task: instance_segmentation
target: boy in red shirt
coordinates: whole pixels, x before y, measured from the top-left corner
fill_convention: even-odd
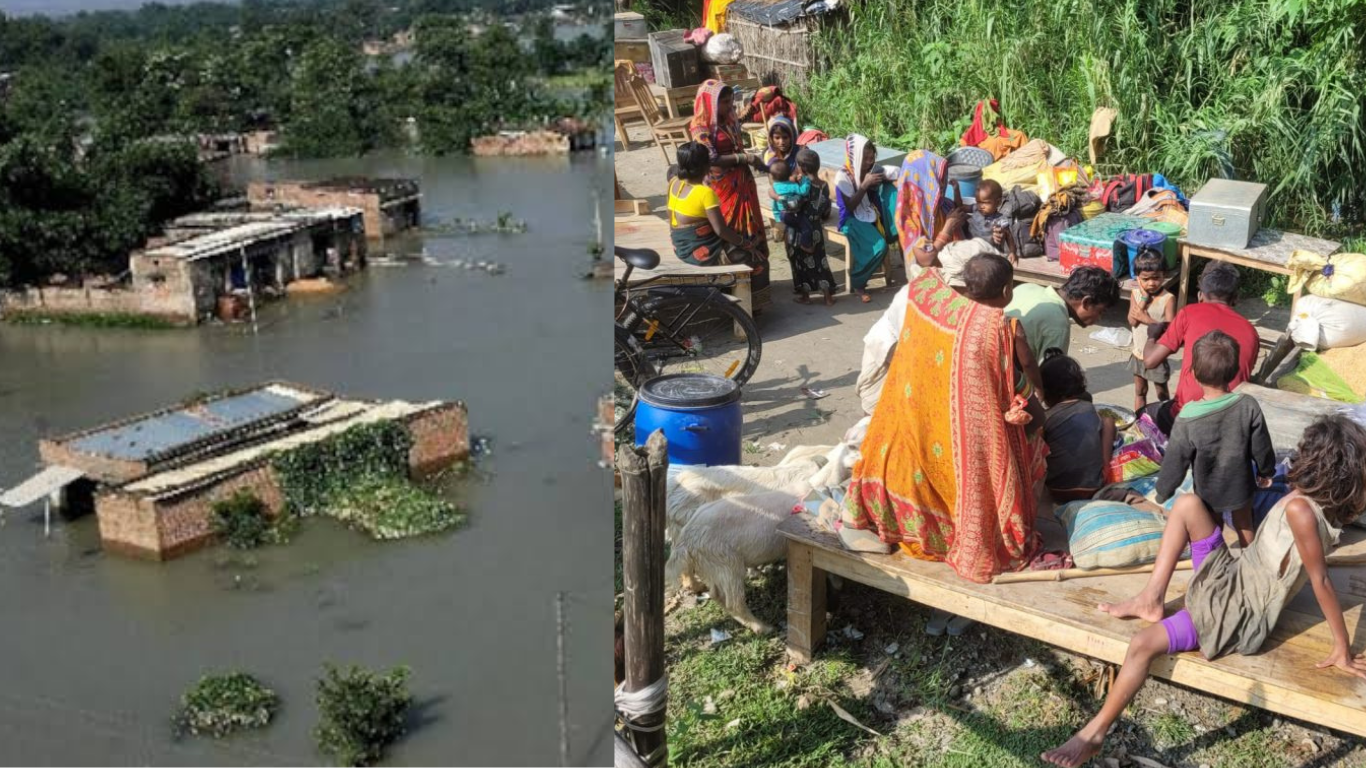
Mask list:
[[[1233,265],[1224,262],[1210,261],[1202,272],[1199,284],[1199,303],[1182,308],[1170,324],[1154,324],[1149,326],[1149,338],[1144,351],[1144,365],[1151,369],[1159,366],[1178,349],[1188,348],[1210,331],[1219,330],[1229,335],[1238,343],[1239,357],[1237,373],[1227,387],[1231,390],[1249,379],[1258,355],[1260,339],[1253,325],[1233,308],[1239,289],[1239,273]],[[1185,404],[1202,398],[1203,391],[1192,370],[1192,356],[1188,351],[1183,357],[1179,380],[1173,399],[1150,405],[1146,410],[1164,434],[1170,434],[1175,419]]]

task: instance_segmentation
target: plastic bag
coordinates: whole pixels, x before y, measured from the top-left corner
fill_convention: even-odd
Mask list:
[[[1127,481],[1154,474],[1161,469],[1162,454],[1150,439],[1143,439],[1125,446],[1114,456],[1106,470],[1106,482],[1112,483]]]
[[[1286,292],[1293,294],[1302,287],[1315,296],[1346,301],[1366,306],[1366,254],[1346,253],[1325,257],[1306,250],[1295,250],[1286,264],[1293,272]]]
[[[1133,335],[1129,329],[1117,327],[1106,327],[1094,331],[1090,336],[1091,339],[1110,345],[1121,348],[1129,348],[1132,344]]]
[[[1332,399],[1348,403],[1357,403],[1361,400],[1337,374],[1315,354],[1311,352],[1306,352],[1301,355],[1294,371],[1283,376],[1277,382],[1277,388],[1294,393]]]
[[[1287,330],[1293,340],[1301,346],[1318,350],[1356,346],[1366,343],[1366,306],[1313,295],[1301,297],[1295,305],[1295,309]]]
[[[718,64],[733,64],[739,62],[744,53],[742,45],[734,36],[728,33],[721,33],[711,37],[701,49],[702,59],[706,62]]]

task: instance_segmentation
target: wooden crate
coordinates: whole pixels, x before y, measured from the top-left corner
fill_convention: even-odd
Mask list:
[[[741,80],[748,78],[748,72],[746,68],[743,64],[705,64],[705,70],[707,77],[716,79],[726,82]]]
[[[633,39],[616,38],[614,42],[614,60],[626,60],[635,63],[651,63],[651,58],[649,44],[647,38]]]
[[[651,33],[648,38],[656,82],[667,89],[700,84],[703,79],[697,47],[683,39],[684,30],[669,30],[667,31]]]

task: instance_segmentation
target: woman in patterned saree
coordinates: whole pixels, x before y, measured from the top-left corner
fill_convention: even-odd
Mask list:
[[[744,263],[752,267],[751,290],[754,310],[758,310],[769,305],[769,257],[760,199],[751,167],[763,168],[760,156],[742,152],[740,123],[735,114],[732,88],[716,80],[709,80],[699,86],[690,131],[692,139],[709,150],[712,162],[706,182],[719,199],[721,215],[730,228],[753,244],[752,249],[728,253],[733,263]]]
[[[1034,485],[1043,475],[1042,456],[1029,445],[1024,429],[1004,421],[1015,394],[1013,355],[1016,329],[1000,309],[974,302],[949,287],[933,268],[912,280],[900,339],[915,342],[897,344],[846,497],[846,523],[857,529],[873,529],[884,542],[899,544],[910,557],[947,562],[960,577],[979,583],[989,582],[995,574],[1024,567],[1036,550]]]

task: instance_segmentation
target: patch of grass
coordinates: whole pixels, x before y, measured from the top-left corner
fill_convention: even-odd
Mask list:
[[[151,330],[168,330],[188,327],[159,317],[127,313],[54,313],[29,311],[7,313],[4,320],[17,325],[42,325],[53,324],[77,327],[102,328],[121,328]]]
[[[1173,712],[1164,712],[1151,721],[1148,726],[1160,749],[1165,749],[1186,743],[1196,736],[1196,732],[1192,724],[1183,717]]]
[[[1217,4],[1159,0],[1142,3],[1092,3],[1073,0],[1004,4],[909,0],[848,4],[848,23],[823,23],[815,43],[824,68],[794,91],[805,121],[834,137],[857,131],[877,142],[905,150],[926,147],[942,154],[956,145],[978,99],[998,98],[1008,125],[1052,142],[1073,157],[1086,158],[1090,116],[1098,106],[1114,107],[1120,114],[1098,169],[1101,173],[1160,172],[1191,194],[1211,177],[1253,179],[1269,185],[1268,225],[1327,236],[1362,235],[1366,222],[1366,190],[1357,181],[1359,168],[1366,167],[1366,121],[1362,120],[1359,96],[1366,88],[1366,6],[1359,3],[1262,2],[1243,0]]]
[[[1196,751],[1188,758],[1188,762],[1205,763],[1223,768],[1287,768],[1295,762],[1275,736],[1271,727],[1264,725],[1240,732],[1237,736],[1217,739],[1207,748]]]

